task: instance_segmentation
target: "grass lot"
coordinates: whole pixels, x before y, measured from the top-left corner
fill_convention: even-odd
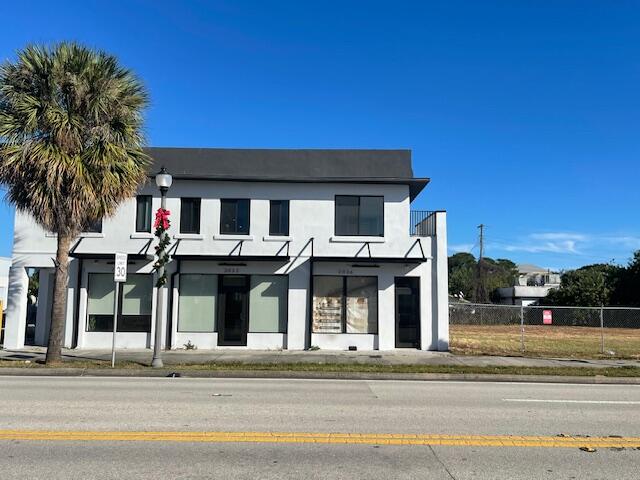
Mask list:
[[[640,367],[632,367],[628,366],[599,368],[575,367],[531,367],[497,366],[428,365],[394,365],[342,363],[269,363],[212,362],[201,364],[186,364],[166,366],[164,372],[183,372],[188,376],[189,371],[251,371],[292,372],[347,373],[371,373],[412,374],[428,373],[441,374],[488,374],[578,376],[640,377]],[[110,361],[100,361],[72,360],[56,366],[84,369],[110,369]],[[19,367],[33,369],[44,369],[49,368],[42,364],[17,361],[0,360],[0,367]],[[151,370],[149,366],[133,362],[117,362],[117,367],[141,372]]]
[[[640,329],[622,329],[608,328],[604,329],[605,343],[605,354],[601,355],[601,332],[599,328],[587,327],[574,327],[535,325],[537,326],[525,326],[525,356],[583,358],[617,358],[640,359]],[[520,325],[450,325],[450,348],[453,353],[471,355],[522,355]]]

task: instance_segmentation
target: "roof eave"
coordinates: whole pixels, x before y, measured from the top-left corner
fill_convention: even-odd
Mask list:
[[[376,184],[409,185],[410,199],[412,202],[430,182],[430,178],[424,177],[412,178],[390,177],[271,177],[267,178],[261,177],[243,177],[237,176],[217,175],[179,174],[173,176],[174,179],[183,180],[223,181],[246,182],[292,183],[340,183],[363,184]],[[154,178],[154,175],[148,175],[149,178]]]

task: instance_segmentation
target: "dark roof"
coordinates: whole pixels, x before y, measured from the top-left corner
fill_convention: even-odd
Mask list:
[[[399,184],[409,185],[411,200],[429,183],[429,178],[415,178],[412,171],[410,150],[310,149],[242,149],[153,147],[145,149],[154,161],[150,169],[150,174],[155,174],[163,165],[176,179],[236,180],[251,181],[368,183]]]

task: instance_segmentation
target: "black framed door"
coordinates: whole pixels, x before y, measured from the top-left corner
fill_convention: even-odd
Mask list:
[[[249,277],[244,275],[221,275],[219,278],[219,291],[218,300],[219,304],[218,319],[218,345],[223,346],[247,346],[248,318],[248,307]]]
[[[395,344],[396,348],[420,348],[420,278],[416,277],[395,277],[395,303],[396,333],[396,340]]]

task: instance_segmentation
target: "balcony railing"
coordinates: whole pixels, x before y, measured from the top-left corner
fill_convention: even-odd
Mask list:
[[[432,211],[416,211],[412,210],[410,213],[410,236],[419,236],[421,237],[436,236],[436,212]]]

